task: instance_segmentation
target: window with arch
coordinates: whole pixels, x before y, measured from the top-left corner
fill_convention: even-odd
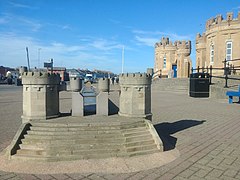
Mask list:
[[[210,49],[210,63],[213,63],[214,61],[214,46],[215,45],[211,44]]]
[[[232,41],[228,41],[227,43],[226,41],[226,60],[232,60]]]

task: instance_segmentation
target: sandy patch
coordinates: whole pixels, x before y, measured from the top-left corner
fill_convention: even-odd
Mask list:
[[[8,172],[24,173],[35,174],[48,174],[71,173],[89,173],[93,172],[98,173],[127,173],[146,170],[162,166],[175,160],[180,154],[177,149],[174,149],[170,151],[156,153],[148,155],[136,156],[137,157],[119,158],[96,159],[84,160],[69,161],[51,162],[42,162],[28,161],[12,160],[8,160],[6,156],[1,153],[0,158],[0,170]]]

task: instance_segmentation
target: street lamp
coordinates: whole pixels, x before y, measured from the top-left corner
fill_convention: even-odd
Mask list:
[[[124,71],[124,45],[122,48],[122,74]]]
[[[40,52],[41,48],[38,48],[38,70],[40,67]]]

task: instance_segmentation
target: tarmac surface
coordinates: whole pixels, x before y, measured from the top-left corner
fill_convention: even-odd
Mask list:
[[[208,98],[192,98],[182,92],[172,92],[156,91],[152,89],[152,105],[153,119],[152,121],[164,144],[165,152],[176,149],[180,152],[180,156],[175,160],[165,165],[149,169],[127,173],[100,172],[82,173],[60,173],[56,174],[52,173],[48,174],[29,173],[29,174],[0,171],[0,179],[24,179],[28,180],[35,179],[70,179],[68,180],[78,179],[161,179],[165,180],[170,179],[180,180],[187,179],[207,179],[211,180],[218,179],[240,179],[240,104],[228,104],[228,100],[216,100]],[[22,87],[18,87],[5,85],[0,85],[0,151],[3,151],[10,143],[18,129],[21,123],[22,105]],[[71,108],[71,96],[65,92],[60,92],[60,112],[68,114]],[[118,101],[118,91],[110,92],[110,98],[112,102],[112,114],[117,111]],[[155,161],[159,161],[156,157]]]

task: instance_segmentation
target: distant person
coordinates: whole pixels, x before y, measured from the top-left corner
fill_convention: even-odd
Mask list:
[[[113,76],[112,79],[111,78],[112,81],[113,86],[114,84],[115,78]]]
[[[119,81],[119,77],[116,77],[116,82],[118,85]]]

